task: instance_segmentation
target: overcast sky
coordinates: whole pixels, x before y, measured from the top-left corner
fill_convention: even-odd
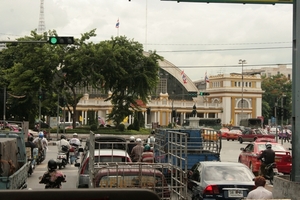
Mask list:
[[[278,64],[286,64],[291,67],[292,57],[292,4],[261,5],[253,4],[188,3],[154,0],[116,0],[44,0],[44,17],[46,30],[56,30],[59,35],[79,37],[84,33],[96,28],[97,36],[91,40],[97,42],[105,40],[110,40],[112,36],[125,36],[144,45],[145,50],[155,50],[159,54],[182,70],[193,80],[199,80],[204,78],[206,71],[208,76],[213,75],[234,72],[240,73],[242,69],[238,63],[240,58],[247,62],[243,70],[266,66],[274,67]],[[38,28],[40,12],[40,0],[0,0],[0,40],[13,39],[30,35],[31,31]],[[118,18],[120,24],[119,29],[115,28]]]

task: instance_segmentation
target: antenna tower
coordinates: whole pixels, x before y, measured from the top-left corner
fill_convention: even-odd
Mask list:
[[[44,11],[44,0],[40,0],[40,10],[39,21],[38,28],[37,32],[40,34],[44,33],[45,31],[45,26]]]

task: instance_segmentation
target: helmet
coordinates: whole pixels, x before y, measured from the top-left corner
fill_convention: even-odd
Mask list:
[[[53,170],[57,169],[57,165],[56,161],[55,161],[52,159],[48,161],[48,169],[49,171],[53,171]]]
[[[267,149],[272,148],[272,144],[271,143],[267,143],[265,144],[266,148]]]
[[[130,136],[129,140],[131,141],[135,141],[135,137],[134,136]]]
[[[78,135],[79,134],[75,133],[74,132],[73,137],[78,137]]]
[[[61,135],[61,139],[65,139],[67,138],[63,135]]]
[[[150,149],[151,149],[149,145],[145,145],[144,147],[144,151],[150,151]]]
[[[42,131],[40,132],[39,133],[38,137],[42,139],[44,137],[44,133]]]
[[[136,141],[136,142],[141,143],[142,142],[141,138],[137,138]]]

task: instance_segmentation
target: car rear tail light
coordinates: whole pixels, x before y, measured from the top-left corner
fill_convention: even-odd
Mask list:
[[[220,193],[217,185],[208,185],[204,190],[203,194],[210,195],[215,194],[219,194]]]

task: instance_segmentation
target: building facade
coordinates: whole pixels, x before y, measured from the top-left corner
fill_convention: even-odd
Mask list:
[[[245,74],[222,74],[209,77],[209,82],[203,81],[199,83],[194,83],[184,72],[168,61],[164,60],[159,63],[160,67],[160,71],[158,75],[160,80],[151,97],[151,100],[146,104],[141,103],[140,106],[145,119],[145,125],[155,122],[162,126],[166,126],[170,123],[176,123],[180,125],[188,118],[192,115],[193,106],[196,106],[197,112],[197,116],[201,118],[220,118],[222,124],[227,124],[238,125],[240,120],[244,118],[254,118],[261,116],[262,104],[262,96],[263,92],[261,88],[261,78],[260,74],[255,74],[251,75]],[[83,124],[87,124],[87,111],[95,111],[100,118],[105,121],[106,115],[112,111],[112,103],[105,101],[107,95],[97,95],[96,91],[90,90],[90,93],[85,93],[83,97],[79,102],[77,106],[77,112],[78,120]],[[199,96],[199,91],[211,93],[209,96]],[[129,124],[133,123],[133,117],[129,115],[126,121]],[[71,113],[69,113],[67,118],[71,120]],[[197,98],[190,95],[197,93]],[[107,124],[112,123],[106,121]]]

